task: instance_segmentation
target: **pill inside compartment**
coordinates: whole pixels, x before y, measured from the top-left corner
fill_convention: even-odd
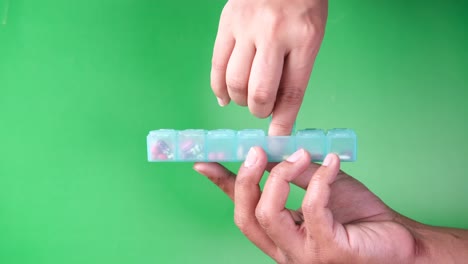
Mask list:
[[[219,129],[217,130],[212,130],[207,132],[206,139],[206,145],[207,161],[237,161],[236,156],[236,150],[237,142],[236,131],[227,129]]]
[[[302,148],[309,152],[311,156],[312,161],[318,162],[323,160],[327,152],[327,146],[326,135],[324,131],[320,129],[305,129],[303,130],[297,131],[296,135],[296,139],[297,149],[301,149]]]
[[[279,162],[284,160],[288,158],[292,154],[296,151],[296,136],[267,136],[266,139],[266,146],[265,150],[267,154],[269,162]]]
[[[334,153],[338,155],[341,161],[356,161],[356,146],[357,148],[356,141],[357,141],[355,132],[350,129],[339,129],[334,129],[328,130],[326,137],[327,137],[327,151],[330,153]]]
[[[178,150],[177,148],[178,154],[178,160],[183,161],[206,161],[205,143],[206,131],[201,129],[189,129],[187,130],[179,131],[178,136]]]
[[[240,161],[244,161],[251,147],[258,146],[264,149],[265,149],[265,133],[263,130],[259,129],[244,129],[246,130],[242,130],[238,131],[237,136],[237,159]]]
[[[175,149],[177,137],[177,131],[170,129],[161,129],[159,130],[155,130],[150,132],[147,138],[148,154],[148,161],[175,161]]]

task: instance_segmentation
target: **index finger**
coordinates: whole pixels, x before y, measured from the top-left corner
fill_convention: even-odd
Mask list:
[[[236,175],[227,169],[219,163],[214,163],[196,162],[193,168],[198,172],[206,177],[220,188],[230,199],[234,201],[234,195],[235,179]]]
[[[293,50],[287,56],[284,64],[282,77],[277,94],[277,97],[273,112],[268,134],[272,136],[279,136],[290,135],[302,103],[306,88],[308,83],[315,58],[315,54],[311,55],[306,52]]]

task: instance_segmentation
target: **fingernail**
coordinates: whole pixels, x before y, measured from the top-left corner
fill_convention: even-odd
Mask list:
[[[198,164],[194,164],[193,169],[198,172],[200,173],[199,167]]]
[[[327,166],[331,163],[332,159],[332,154],[328,154],[322,164],[322,166]]]
[[[218,97],[217,98],[218,104],[222,107],[226,105],[222,99]]]
[[[244,166],[248,168],[249,167],[253,166],[257,161],[257,155],[256,151],[252,146],[249,151],[244,162]]]
[[[301,149],[297,151],[287,158],[287,161],[295,163],[293,162],[295,162],[299,160],[304,154],[304,153],[303,149]]]

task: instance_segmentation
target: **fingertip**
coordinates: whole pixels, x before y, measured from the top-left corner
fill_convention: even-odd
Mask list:
[[[194,163],[193,168],[193,169],[199,173],[203,174],[202,173],[203,169],[203,163],[198,162]]]
[[[331,166],[335,165],[335,164],[340,162],[339,156],[337,154],[333,153],[329,153],[325,158],[322,164],[322,166],[328,167]]]
[[[332,154],[327,154],[327,155],[323,161],[322,164],[322,166],[328,167],[333,160],[334,156],[333,158]]]
[[[254,146],[250,149],[254,151],[256,158],[255,166],[252,167],[258,168],[259,167],[264,169],[268,160],[266,153],[261,146]]]
[[[303,149],[304,153],[304,156],[308,163],[310,163],[312,160],[312,158],[310,154],[307,150]]]
[[[287,162],[294,163],[303,159],[305,154],[304,149],[301,148],[289,156],[286,160]]]
[[[282,128],[278,128],[274,125],[272,125],[269,127],[268,134],[270,136],[285,136],[291,134],[289,133],[291,132],[286,129]]]
[[[227,89],[225,82],[225,79],[218,74],[218,76],[213,74],[213,72],[212,71],[211,82],[211,88],[216,98],[218,103],[221,107],[225,106],[230,103],[230,98],[228,94]]]
[[[266,155],[266,154],[262,147],[258,146],[255,146],[253,147],[257,153],[258,156],[261,157],[265,157]]]
[[[214,162],[197,162],[193,164],[193,169],[201,174],[205,175],[206,176],[214,175],[223,171],[227,170],[225,167],[218,163]]]
[[[279,118],[274,118],[278,115],[273,115],[269,128],[268,133],[269,136],[287,136],[291,134],[294,124],[294,122],[283,122],[279,121],[278,122]]]
[[[225,98],[223,98],[217,97],[217,99],[219,106],[223,107],[228,105],[230,103],[230,99],[229,97]]]

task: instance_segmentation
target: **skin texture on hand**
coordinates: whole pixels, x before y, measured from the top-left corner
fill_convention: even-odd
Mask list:
[[[273,116],[268,135],[289,135],[302,103],[304,95],[316,57],[323,39],[328,11],[328,0],[230,0],[226,4],[221,14],[218,31],[213,51],[211,75],[211,85],[220,105],[225,107],[231,100],[242,106],[248,106],[252,114],[260,118]]]
[[[468,258],[468,232],[456,229],[442,229],[423,225],[400,215],[388,207],[362,184],[340,170],[339,158],[333,154],[328,155],[322,166],[310,162],[310,156],[305,150],[300,150],[280,164],[267,164],[266,154],[261,148],[255,147],[249,153],[248,157],[240,169],[237,176],[217,163],[196,163],[194,169],[206,176],[223,190],[233,201],[235,205],[234,220],[239,229],[258,247],[278,263],[461,263]],[[285,208],[291,182],[307,191],[300,210],[293,210]],[[265,170],[271,171],[262,191],[259,184]]]

